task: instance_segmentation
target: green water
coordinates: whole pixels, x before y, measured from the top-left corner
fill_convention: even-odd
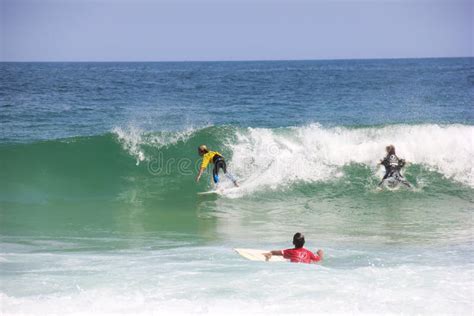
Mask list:
[[[464,157],[456,146],[462,146],[470,127],[403,126],[333,130],[312,126],[301,129],[239,129],[226,127],[210,128],[179,134],[168,133],[128,134],[118,133],[25,144],[3,144],[0,148],[0,208],[2,300],[6,310],[31,313],[32,309],[48,312],[83,311],[115,312],[131,306],[142,312],[190,312],[195,309],[220,313],[230,304],[246,304],[245,313],[269,312],[261,306],[280,306],[280,310],[292,311],[297,303],[281,306],[279,302],[298,296],[298,304],[319,301],[315,311],[345,313],[349,311],[407,313],[450,311],[461,314],[469,310],[472,296],[472,223],[473,191],[469,181],[469,150]],[[395,129],[428,136],[433,130],[447,135],[439,141],[439,146],[452,146],[454,155],[435,161],[429,146],[411,145],[409,137],[404,144],[410,164],[403,172],[415,189],[380,190],[376,187],[381,177],[372,148],[383,148],[385,129]],[[295,267],[289,264],[275,265],[245,261],[232,251],[237,247],[276,249],[290,247],[291,236],[298,231],[305,233],[309,250],[324,249],[326,257],[319,267]],[[212,188],[209,173],[197,185],[194,180],[198,159],[194,148],[205,140],[211,148],[219,148],[242,185],[230,193],[198,195]],[[349,151],[340,146],[341,139],[353,146]],[[224,130],[231,136],[225,138],[212,137]],[[256,156],[267,149],[278,154]],[[284,292],[277,280],[282,281],[291,292]],[[427,309],[426,303],[434,297],[438,300]],[[289,161],[300,166],[291,170]],[[374,147],[361,147],[363,142]],[[317,141],[310,147],[308,141]]]

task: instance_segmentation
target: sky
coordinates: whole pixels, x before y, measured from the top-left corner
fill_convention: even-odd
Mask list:
[[[0,0],[0,61],[158,61],[333,59],[444,57],[474,56],[474,0],[253,0]]]

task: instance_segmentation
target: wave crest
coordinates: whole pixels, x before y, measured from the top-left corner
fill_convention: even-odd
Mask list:
[[[384,147],[389,144],[394,144],[398,155],[413,164],[420,164],[432,171],[438,172],[449,178],[473,187],[474,181],[472,160],[474,156],[474,127],[462,125],[397,125],[381,127],[353,128],[335,127],[326,129],[316,123],[308,126],[278,129],[250,128],[236,132],[236,142],[227,144],[232,150],[232,165],[237,174],[245,179],[247,188],[272,187],[289,185],[297,181],[310,182],[325,181],[342,175],[341,167],[354,163],[367,165],[376,170],[377,164],[384,155]]]

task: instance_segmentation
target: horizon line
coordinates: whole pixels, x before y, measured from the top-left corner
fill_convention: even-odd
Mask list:
[[[474,58],[474,55],[470,56],[441,56],[419,57],[386,57],[364,58],[331,58],[309,59],[236,59],[208,60],[192,60],[194,59],[186,60],[22,60],[1,60],[0,63],[148,63],[177,63],[184,62],[182,63],[215,62],[257,62],[302,61],[352,61],[375,60],[399,60],[422,59],[451,59]]]

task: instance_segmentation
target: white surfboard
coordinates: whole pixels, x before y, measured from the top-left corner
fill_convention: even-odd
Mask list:
[[[237,248],[233,249],[241,256],[249,260],[254,261],[267,261],[264,255],[262,254],[270,252],[268,251],[270,250],[249,249]],[[272,256],[269,261],[273,262],[277,262],[288,261],[285,259],[281,256]]]
[[[399,188],[400,186],[400,181],[395,177],[389,177],[384,180],[383,180],[382,184],[384,187],[385,188],[391,190],[395,190]]]
[[[198,195],[208,195],[217,194],[221,193],[219,191],[211,190],[212,191],[198,192]]]
[[[202,192],[198,192],[198,195],[210,195],[215,194],[219,195],[227,193],[231,193],[236,191],[240,189],[239,187],[231,187],[229,188],[223,188],[215,189],[208,191]]]

